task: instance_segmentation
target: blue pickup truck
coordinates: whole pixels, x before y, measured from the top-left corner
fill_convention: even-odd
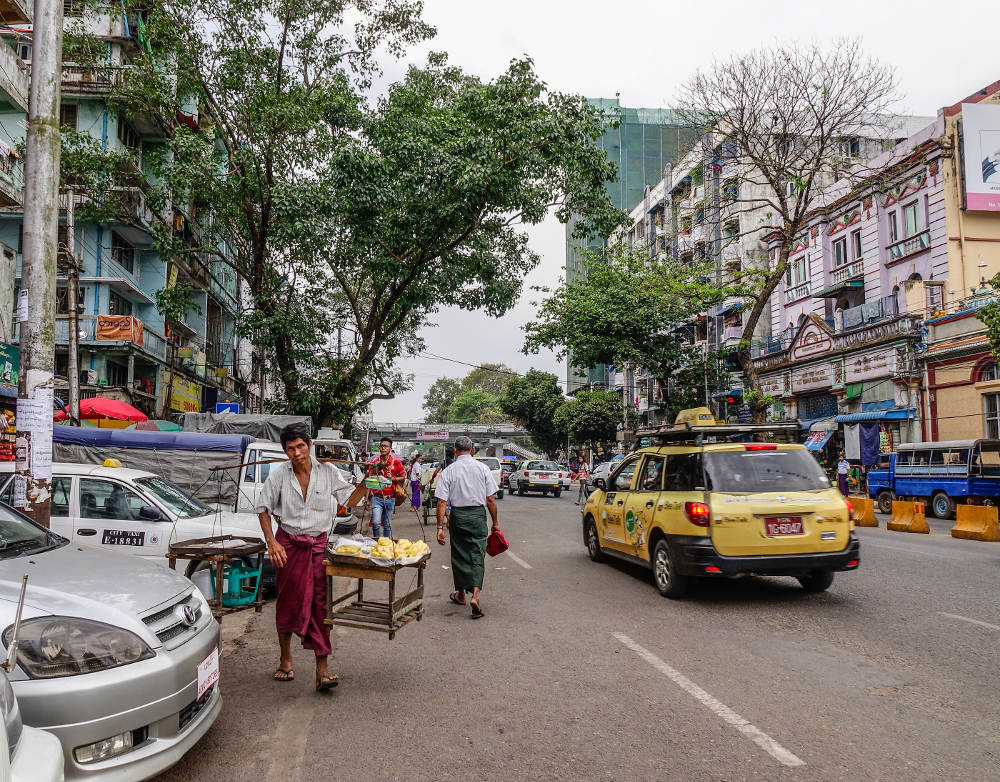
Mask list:
[[[881,454],[878,467],[867,474],[868,495],[876,500],[879,510],[884,513],[890,513],[892,501],[898,498],[918,498],[926,502],[934,515],[940,519],[952,518],[957,502],[976,504],[997,504],[1000,499],[1000,440],[984,439],[900,444],[895,453]]]

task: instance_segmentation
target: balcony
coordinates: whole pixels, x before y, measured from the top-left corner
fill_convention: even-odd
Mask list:
[[[118,83],[121,72],[113,71],[96,70],[88,67],[71,64],[64,64],[61,84],[62,92],[66,94],[79,94],[98,95],[108,92],[113,85]]]
[[[744,328],[741,324],[736,326],[726,326],[722,333],[722,345],[726,348],[733,348],[738,347],[743,335]]]
[[[0,0],[0,19],[2,19],[4,25],[17,25],[30,23],[32,19],[33,4],[28,0]]]
[[[863,278],[864,274],[863,261],[860,259],[849,264],[839,267],[833,271],[832,278],[834,284],[840,284],[856,278]]]
[[[0,154],[0,207],[17,207],[23,205],[23,163],[22,159],[11,154]],[[0,48],[6,48],[1,43]]]
[[[919,233],[889,245],[887,249],[889,256],[887,263],[889,265],[902,261],[912,256],[930,249],[930,241],[929,228]]]
[[[0,110],[9,111],[20,111],[27,112],[28,108],[29,84],[30,80],[28,68],[17,56],[13,47],[4,43],[0,47]],[[2,11],[0,11],[0,18],[2,18]]]
[[[899,314],[896,296],[890,296],[855,307],[843,310],[842,315],[842,326],[840,331],[846,331],[876,323],[889,318],[895,317]]]
[[[811,296],[811,281],[806,281],[793,287],[786,289],[785,294],[785,304],[788,305],[805,298]]]

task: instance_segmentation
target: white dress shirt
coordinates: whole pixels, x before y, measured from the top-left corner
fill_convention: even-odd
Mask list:
[[[414,462],[411,466],[410,476],[410,480],[420,480],[420,477],[423,471],[423,465],[419,462]]]
[[[450,465],[441,471],[434,495],[436,499],[446,501],[453,507],[485,506],[487,497],[495,494],[499,489],[488,467],[482,462],[472,458],[471,454],[462,454]]]
[[[264,484],[255,509],[258,514],[267,510],[287,534],[316,536],[329,533],[334,523],[338,505],[348,499],[355,488],[332,463],[319,463],[312,457],[312,467],[305,500],[303,497],[299,481],[294,473],[291,462],[285,462],[273,469]]]

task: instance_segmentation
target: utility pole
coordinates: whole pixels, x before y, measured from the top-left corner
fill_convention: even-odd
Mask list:
[[[68,358],[67,367],[69,399],[69,414],[73,425],[80,426],[79,352],[79,277],[80,267],[75,254],[75,194],[73,189],[69,187],[67,196],[68,200],[67,211],[67,251],[69,262],[67,285],[68,333]]]
[[[21,299],[19,303],[20,335],[19,341],[20,355],[19,391],[16,415],[16,459],[13,504],[45,527],[49,526],[51,477],[56,273],[58,250],[60,143],[60,88],[62,69],[63,6],[62,0],[35,0],[29,110],[26,140]]]

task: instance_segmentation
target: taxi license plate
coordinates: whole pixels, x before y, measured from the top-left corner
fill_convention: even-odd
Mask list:
[[[766,517],[765,522],[766,534],[772,537],[803,534],[804,530],[802,521],[800,517]]]
[[[543,473],[539,475],[539,479],[547,479],[549,478],[549,474],[547,474]]]
[[[220,666],[218,648],[217,646],[198,666],[198,690],[196,700],[200,700],[207,691],[220,680]]]

